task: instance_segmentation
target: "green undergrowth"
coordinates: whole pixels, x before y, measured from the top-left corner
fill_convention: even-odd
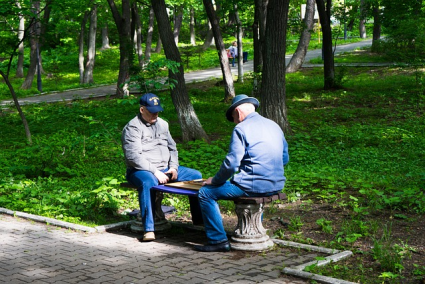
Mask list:
[[[284,189],[291,202],[305,196],[315,195],[321,200],[327,201],[339,198],[348,204],[356,198],[356,206],[348,207],[352,210],[370,211],[386,209],[424,214],[424,75],[417,74],[415,69],[367,68],[347,69],[343,89],[322,91],[322,69],[312,69],[287,75],[287,103],[291,132],[286,135],[289,144],[290,162],[286,167],[287,182]],[[0,112],[0,207],[31,213],[94,226],[127,219],[122,210],[138,208],[135,192],[120,188],[119,183],[125,181],[125,169],[120,139],[121,129],[138,112],[138,98],[132,96],[125,99],[110,99],[86,101],[78,100],[67,103],[40,104],[23,106],[32,133],[33,145],[27,145],[22,123],[16,111],[12,109]],[[188,85],[191,102],[205,130],[213,139],[210,145],[200,140],[181,144],[181,132],[176,114],[169,94],[165,92],[159,94],[165,109],[161,116],[169,122],[172,134],[178,143],[180,164],[201,170],[204,178],[214,175],[226,154],[231,131],[234,125],[226,120],[224,114],[228,106],[223,101],[223,89],[208,82]],[[166,196],[165,202],[177,204],[182,215],[189,205],[185,199],[176,201],[176,197]],[[251,93],[251,83],[248,77],[244,84],[236,84],[237,93]]]

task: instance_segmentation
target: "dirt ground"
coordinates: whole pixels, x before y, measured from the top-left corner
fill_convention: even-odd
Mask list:
[[[263,225],[268,230],[268,234],[286,240],[343,250],[351,250],[355,255],[339,262],[338,265],[345,266],[354,275],[363,275],[363,279],[369,279],[368,282],[362,281],[358,283],[425,283],[424,273],[425,259],[425,220],[424,215],[418,215],[403,213],[404,218],[394,218],[397,212],[385,211],[371,213],[362,218],[362,223],[367,226],[366,230],[371,234],[358,238],[353,244],[344,240],[344,236],[339,240],[341,233],[354,217],[344,208],[325,203],[311,204],[307,205],[300,202],[286,204],[279,204],[265,207]],[[404,249],[399,253],[404,255],[402,262],[403,268],[398,277],[392,281],[388,282],[379,277],[385,271],[381,266],[380,262],[373,257],[374,239],[379,240],[387,240],[391,247],[396,245]],[[233,215],[223,215],[223,222],[227,231],[232,231],[237,223],[237,217]],[[331,232],[326,233],[316,221],[322,218],[331,222]],[[183,216],[169,215],[167,219],[179,221],[189,221],[189,216]],[[336,277],[337,275],[329,275],[325,272],[327,276]],[[385,232],[390,232],[387,238]],[[422,270],[424,275],[419,275]],[[354,279],[344,279],[350,281]]]

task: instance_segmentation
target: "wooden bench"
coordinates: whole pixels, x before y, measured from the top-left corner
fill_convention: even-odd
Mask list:
[[[267,197],[242,197],[231,199],[235,205],[235,211],[238,218],[238,221],[231,238],[231,245],[233,249],[247,251],[259,251],[268,249],[272,247],[273,243],[267,234],[267,230],[262,226],[262,221],[264,209],[264,205],[277,200],[286,200],[286,196],[283,192]],[[161,209],[161,204],[163,197],[163,193],[168,193],[186,195],[189,197],[191,211],[192,221],[194,225],[203,225],[202,216],[198,216],[199,208],[198,197],[198,190],[194,190],[181,188],[177,188],[164,185],[159,185],[151,188],[157,192],[155,202],[155,230],[160,231],[170,227]],[[132,227],[132,231],[144,231],[141,225],[141,221],[139,218]],[[121,187],[136,189],[136,187],[129,183],[121,183]]]

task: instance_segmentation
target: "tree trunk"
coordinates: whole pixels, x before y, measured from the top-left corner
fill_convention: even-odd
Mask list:
[[[25,17],[21,14],[19,14],[19,18],[18,37],[19,42],[18,53],[18,60],[17,64],[16,77],[19,78],[23,78],[24,76],[23,66],[24,60],[24,43],[23,43],[25,24]],[[16,1],[16,4],[19,9],[21,9],[21,5],[20,5],[19,1]]]
[[[265,43],[263,47],[263,59],[264,61],[262,75],[262,82],[260,102],[260,112],[266,117],[274,121],[286,132],[290,132],[290,127],[287,119],[286,98],[285,72],[286,35],[288,14],[289,0],[269,0],[267,11],[267,17],[265,39]]]
[[[111,9],[117,28],[119,34],[120,54],[120,62],[119,73],[117,83],[117,95],[122,97],[124,93],[122,88],[125,82],[129,78],[130,60],[132,51],[131,32],[131,23],[130,0],[122,0],[122,11],[121,15],[116,6],[114,0],[107,0]]]
[[[366,39],[365,38],[367,37],[365,23],[366,23],[365,16],[365,0],[360,0],[360,13],[359,30],[360,38]]]
[[[145,57],[144,61],[146,65],[150,60],[152,48],[152,39],[154,27],[154,16],[155,18],[154,12],[152,7],[150,7],[149,14],[149,19],[147,35],[146,39],[145,56]]]
[[[139,14],[137,4],[136,2],[133,2],[132,11],[132,22],[134,22],[135,30],[134,28],[135,35],[134,40],[135,50],[138,57],[138,59],[139,67],[142,68],[144,63],[143,61],[142,40],[142,32],[140,15]]]
[[[254,72],[258,73],[261,72],[263,64],[263,49],[265,34],[266,24],[266,20],[267,8],[269,0],[255,0],[255,20],[256,26],[253,28],[256,28],[256,32],[254,32],[254,36],[257,32],[257,36],[254,39],[254,57],[253,61],[254,67]]]
[[[324,89],[328,90],[333,88],[335,84],[334,59],[333,48],[331,27],[330,24],[331,0],[327,0],[327,8],[325,5],[324,0],[316,0],[318,11],[319,16],[323,34],[323,45],[324,67]]]
[[[373,8],[373,16],[374,20],[373,31],[373,43],[374,45],[374,41],[379,40],[381,35],[381,25],[380,14],[380,10],[378,6],[374,7]]]
[[[224,83],[225,93],[224,101],[226,102],[231,100],[235,97],[235,93],[233,81],[233,77],[229,65],[229,60],[227,56],[226,48],[225,48],[221,32],[220,30],[219,21],[217,17],[211,0],[203,0],[204,6],[210,22],[214,36],[216,47],[218,51]]]
[[[111,49],[109,48],[111,48],[109,44],[108,29],[107,22],[103,28],[102,27],[101,33],[102,41],[102,45],[101,50]]]
[[[94,4],[90,12],[90,21],[88,39],[88,45],[87,58],[84,75],[84,83],[87,84],[92,84],[94,83],[93,78],[93,73],[95,61],[96,49],[96,42],[97,20],[97,6],[95,5]]]
[[[174,17],[174,26],[173,33],[176,46],[179,42],[179,36],[182,24],[183,18],[183,8],[182,6],[178,6],[175,10]]]
[[[155,50],[155,53],[161,53],[162,47],[162,41],[160,35],[160,34],[159,32],[157,42]]]
[[[298,46],[289,63],[286,68],[286,73],[291,73],[295,72],[303,65],[309,44],[314,23],[315,0],[307,0],[306,5],[305,17],[303,21],[304,28],[299,41]]]
[[[30,63],[27,75],[24,81],[21,86],[21,89],[31,89],[33,81],[36,71],[38,63],[37,47],[39,43],[40,27],[39,15],[40,9],[40,1],[32,1],[32,8],[34,15],[34,21],[31,21],[32,24],[30,40]]]
[[[202,49],[205,50],[207,50],[214,42],[214,37],[213,32],[210,21],[209,20],[208,25],[209,29],[206,36],[205,41],[204,41]]]
[[[21,108],[15,92],[13,87],[10,82],[9,79],[8,75],[7,75],[0,70],[0,75],[2,76],[10,91],[13,99],[14,101],[15,106],[17,109],[23,123],[27,140],[30,145],[32,144],[31,132],[30,131],[28,123],[24,114]]]
[[[85,70],[84,61],[84,36],[86,23],[90,13],[91,12],[87,11],[84,14],[81,25],[80,29],[79,42],[79,53],[78,57],[79,67],[79,79],[80,84],[84,84],[84,68]]]
[[[196,46],[195,29],[194,11],[194,9],[192,6],[190,9],[190,43],[192,46]]]
[[[183,67],[179,51],[175,43],[173,33],[167,16],[165,1],[163,0],[151,0],[151,2],[157,21],[161,39],[164,44],[164,51],[167,59],[180,63],[179,70],[176,74],[169,70],[169,78],[177,82],[175,87],[171,89],[172,100],[176,110],[182,131],[182,138],[184,142],[199,139],[209,141],[208,137],[201,125],[190,101],[187,93],[184,76]]]
[[[237,32],[238,52],[238,77],[238,81],[239,83],[243,83],[244,79],[243,60],[242,35],[243,33],[242,29],[242,25],[241,21],[239,17],[238,8],[237,4],[234,5],[236,24],[237,22]]]

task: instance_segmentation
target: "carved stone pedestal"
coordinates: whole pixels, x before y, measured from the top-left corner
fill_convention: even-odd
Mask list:
[[[232,249],[246,251],[260,251],[269,249],[274,246],[272,241],[266,233],[266,229],[262,226],[263,204],[253,204],[235,203],[235,210],[238,217],[238,223],[231,238],[231,245]]]
[[[156,192],[154,221],[155,231],[163,231],[171,228],[171,224],[167,221],[161,207],[161,203],[163,199],[164,195],[163,192]],[[136,220],[133,221],[131,227],[131,231],[138,233],[144,232],[144,228],[142,222],[140,213],[138,213]]]

